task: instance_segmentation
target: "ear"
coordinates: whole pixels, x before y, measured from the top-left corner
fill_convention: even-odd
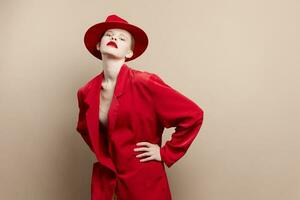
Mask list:
[[[133,51],[131,50],[130,49],[125,57],[127,58],[131,58],[133,55]]]
[[[98,42],[96,46],[96,48],[99,52],[100,50],[100,42]]]

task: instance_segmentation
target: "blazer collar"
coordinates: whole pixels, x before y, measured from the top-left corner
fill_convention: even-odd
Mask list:
[[[118,98],[119,97],[123,94],[125,93],[127,88],[125,87],[128,79],[130,78],[129,74],[130,68],[127,64],[124,63],[121,67],[119,73],[117,77],[116,84],[114,90],[114,96]],[[92,83],[88,93],[86,97],[85,102],[89,105],[94,102],[97,101],[101,88],[102,82],[104,78],[104,71],[103,71],[98,75],[96,76]]]
[[[125,86],[126,84],[125,83],[128,78],[130,78],[129,73],[128,75],[129,69],[129,67],[124,63],[120,69],[117,79],[116,85],[115,86],[114,95],[117,97],[121,96],[123,93],[124,95],[124,93],[127,88]],[[102,72],[103,75],[102,76],[105,74]]]

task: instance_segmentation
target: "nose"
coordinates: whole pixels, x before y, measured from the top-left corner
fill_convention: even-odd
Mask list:
[[[118,39],[114,36],[112,36],[111,39],[116,41]]]

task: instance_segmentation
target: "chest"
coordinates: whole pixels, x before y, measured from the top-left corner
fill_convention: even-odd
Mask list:
[[[109,124],[110,141],[118,141],[126,143],[133,143],[136,141],[140,141],[144,140],[157,142],[156,140],[159,133],[160,126],[158,124],[158,119],[155,110],[155,105],[152,98],[152,95],[147,88],[143,85],[130,79],[126,81],[126,85],[117,85],[113,88],[100,89],[100,93],[98,98],[100,98],[99,107],[99,121],[101,122],[100,129],[107,130]],[[123,92],[120,92],[121,88]]]
[[[108,114],[109,108],[110,108],[113,97],[114,90],[114,86],[110,86],[112,87],[102,88],[101,87],[100,93],[99,114],[99,119],[102,124],[106,126],[107,126]]]

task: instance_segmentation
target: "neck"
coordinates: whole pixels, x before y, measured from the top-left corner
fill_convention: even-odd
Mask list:
[[[124,63],[124,59],[114,59],[108,58],[104,56],[102,57],[103,63],[104,78],[106,82],[115,82],[119,73],[120,70]]]

